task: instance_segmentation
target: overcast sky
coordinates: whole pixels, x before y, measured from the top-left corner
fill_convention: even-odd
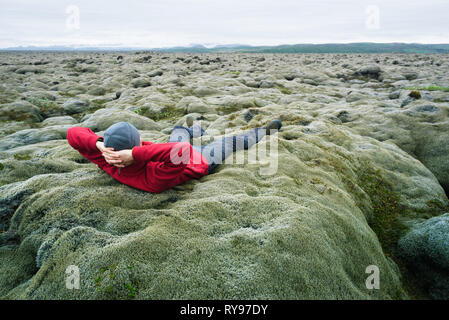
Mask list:
[[[0,47],[36,45],[78,45],[152,47],[187,45],[194,43],[209,44],[234,44],[269,45],[303,43],[356,42],[396,42],[449,43],[449,0],[345,0],[341,1],[321,0],[176,0],[54,0],[0,0]]]

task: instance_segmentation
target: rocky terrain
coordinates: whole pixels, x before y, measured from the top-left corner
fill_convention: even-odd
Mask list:
[[[0,53],[0,297],[12,299],[384,299],[449,299],[449,211],[449,56],[409,54],[196,54],[139,52],[135,53],[16,53]],[[66,142],[66,131],[73,126],[88,127],[100,135],[114,122],[128,121],[138,128],[144,141],[166,142],[173,124],[183,124],[189,113],[208,131],[216,134],[233,133],[264,125],[274,118],[283,120],[283,128],[275,136],[278,140],[278,170],[270,176],[260,172],[268,163],[221,165],[215,173],[158,194],[147,193],[119,183],[85,159]],[[80,290],[66,289],[66,267],[76,265],[80,272]],[[380,289],[368,289],[366,267],[376,265],[380,271]],[[236,154],[248,157],[253,149]],[[271,143],[265,139],[258,144],[263,147]],[[213,137],[207,136],[199,142],[207,143]]]

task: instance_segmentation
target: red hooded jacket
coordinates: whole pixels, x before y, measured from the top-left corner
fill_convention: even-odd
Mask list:
[[[161,192],[192,179],[199,178],[207,174],[209,166],[205,157],[200,153],[193,149],[190,143],[186,142],[156,143],[142,141],[142,146],[137,146],[132,149],[132,155],[134,159],[134,163],[123,168],[119,168],[107,163],[101,152],[97,149],[96,144],[97,140],[102,137],[94,133],[91,129],[83,127],[73,127],[68,129],[67,134],[68,143],[87,159],[96,164],[115,179],[120,182],[135,188],[150,192]],[[175,161],[171,161],[172,157]]]

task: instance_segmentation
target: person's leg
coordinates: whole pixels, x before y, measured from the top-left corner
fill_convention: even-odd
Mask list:
[[[248,149],[255,144],[261,140],[266,134],[266,130],[262,128],[257,128],[244,132],[238,135],[224,137],[205,146],[202,145],[201,152],[206,158],[209,164],[209,173],[210,173],[229,156],[234,152],[238,150]]]
[[[281,128],[282,124],[280,120],[272,120],[266,127],[253,129],[234,136],[223,137],[223,138],[213,142],[196,150],[201,152],[206,158],[209,164],[209,174],[232,153],[238,150],[248,149],[259,141],[265,136],[277,131]]]
[[[190,139],[193,138],[202,137],[205,132],[205,130],[199,125],[194,125],[189,128],[186,128],[182,126],[175,126],[170,135],[168,142],[190,142]]]
[[[194,124],[196,125],[193,125],[186,129],[189,131],[189,132],[192,138],[196,138],[200,137],[204,135],[205,131],[199,124]]]
[[[188,129],[182,126],[175,126],[172,131],[169,138],[168,142],[190,142],[191,136],[191,135]]]

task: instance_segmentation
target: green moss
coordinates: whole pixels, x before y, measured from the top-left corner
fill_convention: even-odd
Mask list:
[[[24,160],[30,160],[31,156],[27,155],[23,155],[16,153],[12,159],[5,160],[4,167],[7,167],[9,169],[7,174],[0,175],[0,184],[6,184],[26,180],[36,175],[42,174],[55,173],[59,173],[68,172],[73,170],[73,164],[62,160],[46,159],[40,159],[36,161],[21,161]]]
[[[148,117],[156,121],[164,120],[169,119],[176,119],[184,115],[184,111],[176,108],[174,106],[168,105],[170,106],[165,106],[161,112],[152,113],[148,115]]]
[[[158,87],[155,89],[164,94],[168,93],[168,91],[162,88],[158,88]]]
[[[444,213],[449,212],[449,204],[445,203],[443,203],[438,199],[434,199],[427,201],[426,204],[428,208],[424,214],[428,214],[426,218],[430,218],[434,216],[440,215]]]
[[[428,86],[427,88],[421,89],[423,90],[434,91],[438,91],[449,92],[449,87],[432,86]]]
[[[370,197],[373,209],[373,213],[371,218],[368,222],[373,231],[376,233],[385,255],[393,260],[398,267],[402,276],[402,289],[410,299],[427,299],[429,298],[425,292],[421,279],[417,278],[415,273],[413,273],[407,265],[397,253],[396,249],[399,238],[406,232],[406,227],[399,221],[400,217],[406,215],[406,211],[400,203],[400,196],[397,192],[393,191],[392,184],[386,180],[379,169],[374,169],[371,163],[365,163],[361,173],[358,178],[358,184]],[[439,207],[440,203],[436,204],[433,200],[429,202]]]
[[[100,274],[95,277],[94,282],[96,290],[100,295],[102,293],[106,295],[105,297],[109,299],[119,299],[134,298],[136,295],[136,289],[135,285],[131,282],[127,281],[123,283],[120,276],[118,275],[120,271],[118,268],[119,264],[117,263],[110,266],[102,267],[99,270]],[[129,264],[125,267],[129,270],[132,268]]]
[[[93,106],[94,109],[96,109],[91,111],[95,111],[101,108],[103,108],[105,107],[105,103],[109,101],[108,99],[95,99],[90,101],[91,103],[91,110]]]
[[[429,85],[431,86],[423,87],[413,87],[405,88],[409,90],[413,90],[432,91],[436,91],[449,92],[449,87],[445,87],[433,85]]]
[[[386,180],[379,169],[374,169],[371,164],[365,163],[361,173],[358,177],[358,185],[367,193],[371,200],[373,211],[372,217],[368,222],[373,231],[377,234],[380,243],[385,253],[390,255],[394,254],[397,242],[404,228],[399,219],[404,210],[400,204],[400,197],[398,193],[394,192],[391,183]]]
[[[38,98],[36,98],[30,97],[32,98],[28,98],[27,101],[36,106],[39,107],[39,108],[41,112],[44,116],[48,114],[50,112],[55,110],[56,109],[60,109],[59,105],[55,102],[50,100]]]
[[[6,123],[10,121],[10,120],[17,121],[25,121],[29,120],[36,121],[40,121],[40,119],[35,115],[30,116],[30,115],[23,113],[19,113],[12,111],[2,111],[1,114],[1,121]]]
[[[28,155],[24,155],[16,153],[16,154],[13,155],[14,159],[19,160],[30,160],[31,158],[32,157]]]
[[[76,95],[76,94],[68,92],[64,92],[60,91],[59,93],[58,91],[59,95],[69,97],[75,97]]]
[[[395,87],[390,83],[385,83],[381,82],[379,83],[374,83],[370,85],[371,88],[376,89],[387,89]]]
[[[76,67],[76,63],[75,63],[72,62],[67,64],[62,68],[67,69],[74,69]]]
[[[420,99],[421,97],[421,95],[419,91],[415,90],[414,90],[410,92],[409,95],[411,97],[415,99]]]
[[[4,104],[11,103],[15,101],[15,97],[11,95],[8,95],[7,93],[4,93],[0,94],[0,104]]]
[[[119,183],[92,164],[78,165],[81,156],[67,144],[43,149],[42,156],[51,158],[47,164],[43,161],[16,161],[10,156],[1,161],[7,166],[2,175],[20,174],[22,178],[32,174],[48,173],[15,188],[33,192],[22,203],[14,219],[15,226],[20,227],[20,242],[32,244],[33,252],[24,254],[14,252],[11,257],[29,258],[34,269],[36,252],[51,230],[63,229],[51,249],[52,254],[39,271],[21,272],[21,278],[9,283],[6,276],[13,259],[0,254],[4,279],[0,277],[2,296],[35,299],[127,299],[134,298],[157,299],[333,299],[397,298],[392,292],[399,284],[399,273],[385,258],[375,234],[368,227],[354,201],[358,201],[369,219],[372,229],[395,229],[387,212],[378,206],[393,203],[393,221],[401,212],[396,195],[390,196],[391,183],[400,185],[406,178],[401,175],[388,181],[378,176],[369,163],[367,173],[358,167],[357,155],[371,159],[378,168],[388,160],[389,151],[380,144],[377,151],[359,153],[353,146],[368,140],[331,126],[326,134],[314,135],[304,133],[298,123],[306,125],[313,119],[312,112],[306,114],[303,108],[294,105],[275,110],[263,110],[249,122],[251,127],[263,125],[272,118],[282,116],[286,128],[280,133],[278,174],[269,177],[259,174],[259,165],[221,166],[216,173],[184,184],[159,194],[147,193]],[[61,279],[66,267],[71,264],[78,265],[82,271],[82,289],[69,291]],[[376,263],[381,269],[381,290],[368,291],[365,287],[365,266]],[[250,98],[235,106],[223,108],[222,112],[237,111],[224,118],[238,126]],[[398,158],[397,168],[419,165],[405,156]],[[171,107],[155,115],[154,119],[169,119]],[[149,138],[162,141],[167,136],[156,132]],[[426,196],[430,189],[424,186],[422,191],[427,201],[438,195]],[[148,109],[142,106],[134,112],[147,116]],[[56,175],[58,168],[73,172]],[[378,236],[385,243],[390,234]],[[356,172],[366,173],[366,178],[361,175],[359,183]],[[439,207],[431,200],[428,205]],[[81,226],[78,232],[69,230]],[[119,261],[119,265],[113,268],[112,264]],[[179,90],[172,95],[181,96]]]
[[[344,95],[343,95],[339,93],[333,93],[329,94],[329,96],[341,99],[344,98]]]
[[[95,99],[97,100],[90,101],[89,105],[84,109],[86,110],[80,113],[70,115],[78,121],[80,121],[84,116],[88,114],[93,113],[98,110],[101,109],[105,108],[105,102],[109,100],[103,99]]]
[[[135,297],[136,291],[135,287],[131,284],[133,283],[125,283],[125,287],[128,291],[128,297],[133,298]]]
[[[291,90],[290,90],[287,88],[281,85],[278,84],[275,86],[281,93],[286,94],[292,94]]]
[[[315,177],[311,179],[310,182],[312,184],[321,184],[325,183],[319,178]]]
[[[241,108],[237,105],[232,105],[228,106],[220,106],[216,108],[217,113],[222,114],[228,114],[236,112],[241,110]]]
[[[230,71],[232,72],[228,72],[233,75],[238,76],[240,75],[241,71]]]
[[[311,120],[308,118],[301,115],[294,116],[287,114],[281,114],[280,116],[281,122],[282,120],[283,125],[296,125],[298,124],[304,126],[310,124]]]
[[[4,169],[4,166],[1,162],[0,165],[0,171]]]

